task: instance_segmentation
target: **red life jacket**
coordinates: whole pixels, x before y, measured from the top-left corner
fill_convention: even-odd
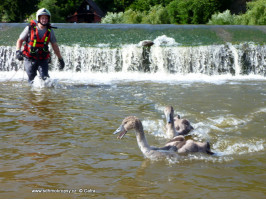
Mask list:
[[[50,56],[50,54],[48,46],[50,40],[50,36],[51,28],[50,26],[47,27],[47,31],[45,33],[42,38],[39,38],[38,30],[36,26],[37,26],[36,22],[32,20],[29,26],[29,38],[24,46],[23,54],[29,58],[37,60],[44,60],[49,58]]]

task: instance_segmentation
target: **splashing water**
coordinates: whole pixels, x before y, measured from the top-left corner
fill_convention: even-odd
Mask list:
[[[55,79],[48,78],[45,80],[40,79],[42,78],[36,77],[33,82],[32,84],[32,88],[35,89],[50,88],[54,88],[59,87],[58,81],[59,80]]]

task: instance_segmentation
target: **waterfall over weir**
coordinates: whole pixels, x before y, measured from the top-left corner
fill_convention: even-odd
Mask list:
[[[174,74],[177,73],[185,74],[192,73],[199,73],[209,75],[217,75],[226,74],[239,75],[252,74],[266,76],[266,49],[265,45],[256,45],[252,43],[244,43],[236,45],[229,43],[221,45],[195,46],[190,46],[186,47],[171,43],[171,39],[160,35],[159,40],[153,41],[154,45],[150,47],[142,46],[141,43],[124,45],[114,48],[104,45],[96,47],[81,47],[77,45],[71,46],[60,45],[61,52],[64,58],[66,65],[64,70],[68,71],[95,72],[130,72],[134,71],[157,73],[161,72]],[[17,70],[23,64],[15,59],[15,47],[5,46],[0,46],[0,71],[8,71]],[[57,70],[57,66],[58,62],[55,55],[52,54],[51,70]]]

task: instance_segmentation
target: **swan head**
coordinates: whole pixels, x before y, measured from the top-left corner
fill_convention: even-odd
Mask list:
[[[143,127],[141,122],[137,117],[133,116],[129,116],[127,117],[123,120],[121,125],[119,127],[113,134],[117,134],[119,133],[118,139],[122,139],[129,130],[134,129],[138,130],[139,131],[143,131]]]
[[[190,131],[194,129],[194,128],[187,119],[181,119],[179,115],[175,117],[174,120],[174,125],[179,134],[182,135],[188,134]]]
[[[166,122],[169,123],[173,123],[174,119],[174,110],[172,106],[166,106],[164,110],[164,113],[166,117]]]

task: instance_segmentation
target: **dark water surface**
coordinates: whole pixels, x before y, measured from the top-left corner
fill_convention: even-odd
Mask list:
[[[5,198],[265,198],[265,187],[266,181],[265,170],[266,162],[265,155],[266,83],[264,77],[207,77],[197,78],[190,76],[171,77],[167,76],[156,77],[151,74],[133,74],[129,77],[122,73],[103,75],[89,73],[86,78],[78,73],[72,73],[72,77],[67,77],[67,73],[51,72],[52,84],[42,88],[36,83],[33,87],[28,86],[20,71],[17,75],[20,76],[9,81],[14,72],[1,73],[0,77],[0,142],[1,156],[0,179],[0,197]],[[195,129],[188,137],[198,141],[209,141],[213,151],[217,153],[213,156],[202,154],[193,154],[182,156],[178,160],[152,161],[146,160],[139,149],[133,131],[128,133],[124,139],[119,141],[113,133],[127,115],[135,115],[142,120],[149,144],[155,146],[162,146],[168,140],[164,138],[164,123],[163,110],[165,105],[172,105],[177,113],[190,120]]]

